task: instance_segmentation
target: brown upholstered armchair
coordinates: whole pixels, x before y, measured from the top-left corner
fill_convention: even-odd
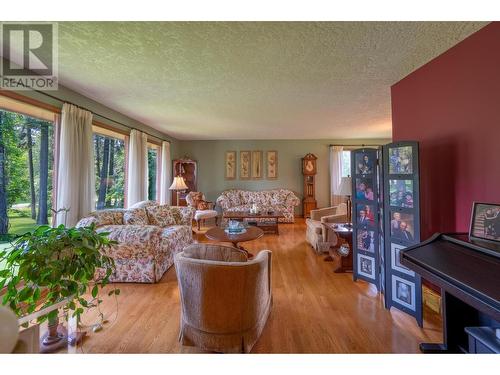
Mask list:
[[[269,315],[272,303],[271,276],[271,251],[261,250],[254,259],[248,260],[245,252],[236,248],[214,244],[192,244],[175,256],[175,264],[181,300],[181,319],[179,339],[183,345],[194,346],[210,351],[226,353],[248,353],[260,337]]]
[[[323,224],[324,223],[345,223],[347,220],[347,207],[345,203],[342,203],[337,206],[313,210],[310,211],[310,218],[306,219],[306,240],[318,254],[328,252],[331,246],[336,246],[338,239],[334,231],[327,230]]]

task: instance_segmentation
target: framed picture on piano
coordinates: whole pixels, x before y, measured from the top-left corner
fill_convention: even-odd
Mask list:
[[[469,238],[477,240],[490,241],[500,243],[500,204],[483,203],[475,202],[473,204],[469,234]]]

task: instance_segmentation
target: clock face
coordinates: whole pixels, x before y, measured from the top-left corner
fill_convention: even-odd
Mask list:
[[[306,171],[311,172],[314,170],[314,166],[312,162],[313,161],[308,160],[305,167]]]

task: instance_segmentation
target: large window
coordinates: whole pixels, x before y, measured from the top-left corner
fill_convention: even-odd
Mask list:
[[[96,209],[113,208],[124,208],[125,165],[125,148],[123,139],[118,139],[119,135],[113,136],[108,134],[94,133],[94,152],[96,180]]]
[[[342,151],[342,177],[347,177],[351,175],[351,151]]]
[[[54,143],[53,126],[52,122],[15,112],[11,112],[0,109],[0,242],[7,243],[13,235],[22,234],[35,228],[39,225],[51,223],[52,196],[53,152]]]
[[[157,178],[158,156],[158,147],[154,145],[149,144],[148,147],[148,200],[157,200]]]

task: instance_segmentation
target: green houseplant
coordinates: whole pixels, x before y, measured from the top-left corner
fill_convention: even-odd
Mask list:
[[[53,305],[65,299],[70,299],[65,308],[79,321],[81,315],[86,309],[98,306],[102,301],[99,297],[99,291],[109,283],[109,278],[115,268],[113,259],[105,255],[105,249],[115,242],[108,239],[108,233],[97,233],[94,225],[78,228],[69,228],[62,225],[56,227],[42,226],[17,238],[14,242],[12,250],[0,252],[0,260],[5,261],[5,268],[0,271],[0,290],[6,286],[6,291],[1,301],[3,305],[8,305],[19,317]],[[48,319],[49,333],[43,343],[48,345],[62,339],[57,330],[59,323],[57,309],[37,318],[39,323]],[[113,287],[107,295],[119,295],[119,290]],[[99,278],[94,278],[98,270]]]

